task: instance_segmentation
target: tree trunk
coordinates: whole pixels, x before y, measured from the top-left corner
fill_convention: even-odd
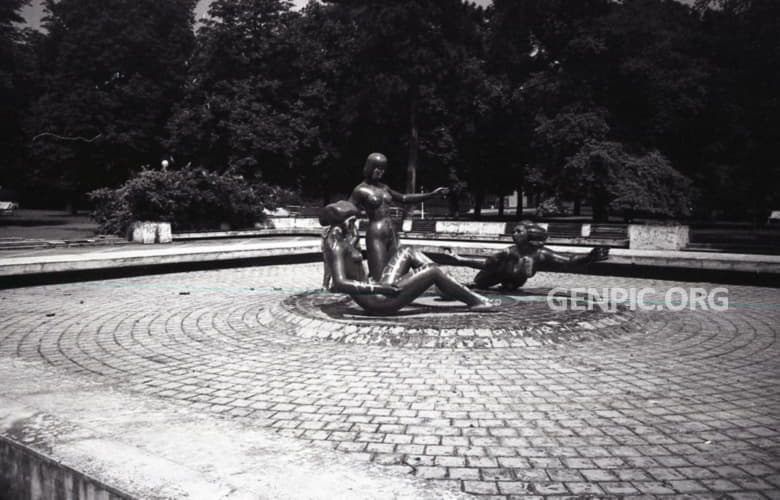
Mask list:
[[[517,203],[516,210],[515,214],[517,219],[522,219],[523,215],[523,190],[522,192],[523,186],[521,182],[516,185],[517,199]]]
[[[581,199],[577,197],[574,201],[573,211],[573,215],[577,216],[581,215]]]
[[[79,196],[75,193],[70,193],[67,199],[66,206],[66,210],[69,214],[74,215],[78,215],[78,202]]]
[[[474,193],[474,213],[475,219],[481,219],[481,211],[482,205],[484,201],[484,192],[481,188]]]
[[[505,200],[505,196],[501,195],[499,195],[498,204],[498,217],[500,218],[504,216]]]
[[[608,222],[608,209],[607,204],[599,200],[594,200],[592,204],[593,212],[593,218],[594,222]]]
[[[408,162],[406,176],[406,193],[410,194],[416,192],[416,173],[418,161],[419,149],[419,140],[417,124],[417,96],[415,90],[411,97],[409,123]]]

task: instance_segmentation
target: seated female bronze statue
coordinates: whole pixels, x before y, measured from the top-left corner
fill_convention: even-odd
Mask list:
[[[486,258],[476,257],[464,257],[449,251],[450,260],[447,264],[464,266],[480,269],[474,280],[474,286],[479,289],[486,289],[500,283],[505,290],[514,290],[521,286],[538,271],[563,266],[581,265],[607,259],[609,251],[607,247],[595,247],[588,255],[567,255],[556,252],[542,245],[548,235],[546,230],[540,226],[529,221],[523,221],[516,225],[512,233],[514,245]]]
[[[326,206],[321,213],[319,221],[323,225],[330,226],[324,237],[324,266],[329,266],[332,282],[331,291],[347,293],[362,308],[372,313],[393,314],[416,299],[434,284],[448,298],[458,300],[467,304],[472,311],[489,311],[495,309],[498,304],[474,292],[456,281],[444,272],[421,252],[405,247],[398,250],[383,269],[378,282],[369,281],[366,276],[360,250],[356,248],[352,237],[355,220],[359,210],[355,205],[347,201],[341,201]]]
[[[429,193],[411,194],[402,194],[390,188],[385,184],[381,182],[387,163],[386,157],[380,153],[372,153],[366,159],[363,170],[364,180],[354,188],[349,201],[365,211],[369,222],[366,233],[366,247],[370,276],[376,281],[380,280],[382,271],[398,248],[398,239],[390,217],[390,203],[394,201],[406,204],[424,201],[436,195],[447,196],[448,188],[440,187]]]

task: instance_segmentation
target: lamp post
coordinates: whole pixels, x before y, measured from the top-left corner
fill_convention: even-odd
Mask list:
[[[424,220],[424,201],[421,201],[421,220]],[[425,186],[421,186],[420,188],[420,192],[423,193],[425,192],[424,187]]]

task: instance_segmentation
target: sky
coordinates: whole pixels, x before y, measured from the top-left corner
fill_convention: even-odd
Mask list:
[[[41,0],[32,0],[31,5],[24,8],[23,15],[31,27],[39,29],[43,11]],[[196,19],[200,19],[207,12],[208,6],[211,0],[199,0],[196,10]],[[304,6],[309,0],[292,0],[296,9]],[[490,4],[493,0],[471,0],[478,5],[485,5]]]

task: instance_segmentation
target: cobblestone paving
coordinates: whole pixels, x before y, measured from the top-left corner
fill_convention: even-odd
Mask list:
[[[319,263],[148,276],[97,282],[0,290],[0,360],[15,357],[38,361],[229,418],[238,419],[427,479],[445,481],[474,494],[504,497],[585,496],[675,496],[731,498],[780,498],[780,349],[777,338],[780,321],[780,289],[729,286],[729,311],[666,311],[647,315],[645,329],[605,338],[571,343],[484,349],[424,349],[350,344],[283,334],[263,328],[258,320],[264,312],[292,294],[317,288],[321,276]],[[692,285],[639,279],[543,273],[527,283],[529,287],[653,287],[661,298],[669,287]],[[458,270],[464,280],[470,270]]]

